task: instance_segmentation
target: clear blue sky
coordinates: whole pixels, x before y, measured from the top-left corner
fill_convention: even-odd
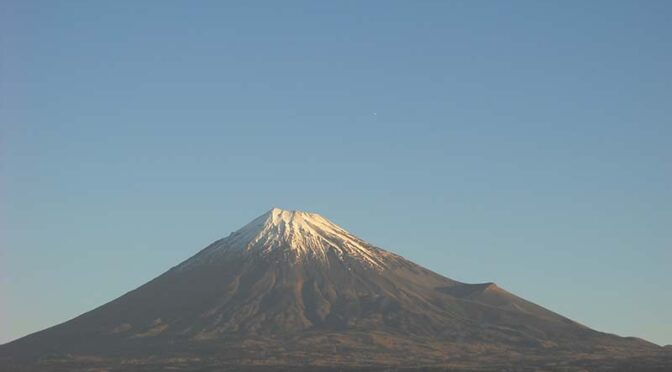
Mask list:
[[[454,279],[469,282],[493,281],[517,294],[599,330],[642,337],[661,344],[672,342],[672,1],[533,1],[525,2],[447,1],[228,2],[220,1],[0,1],[0,11],[0,343],[62,322],[135,288],[272,207],[316,211],[367,240]]]

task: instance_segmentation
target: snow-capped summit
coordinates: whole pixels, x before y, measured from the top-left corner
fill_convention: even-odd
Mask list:
[[[385,260],[394,255],[374,247],[332,222],[316,213],[294,210],[285,210],[277,208],[273,208],[223,239],[206,248],[201,254],[195,257],[197,262],[210,262],[226,256],[248,252],[266,255],[281,254],[294,260],[315,259],[321,262],[326,262],[332,257],[342,261],[347,258],[359,260],[374,268],[381,269],[385,268]]]
[[[305,234],[312,235],[328,234],[333,235],[349,235],[346,231],[330,221],[315,213],[294,210],[292,211],[273,208],[239,230],[235,233],[244,234],[250,233],[257,235],[263,235],[274,238],[287,238],[291,239],[292,236]]]

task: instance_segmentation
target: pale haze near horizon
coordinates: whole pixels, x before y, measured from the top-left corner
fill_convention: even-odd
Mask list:
[[[366,240],[453,279],[468,282],[495,282],[509,291],[598,330],[672,344],[672,287],[669,280],[672,269],[672,120],[672,4],[666,1],[524,2],[265,2],[61,2],[3,1],[0,8],[0,344],[72,318],[132,290],[273,207],[317,212]]]

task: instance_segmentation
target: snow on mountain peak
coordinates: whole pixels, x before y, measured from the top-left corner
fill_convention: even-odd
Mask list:
[[[298,259],[313,258],[323,261],[328,261],[329,253],[333,253],[342,260],[347,256],[364,262],[368,265],[378,268],[383,268],[384,256],[389,253],[375,248],[337,225],[318,214],[301,211],[273,208],[225,238],[218,241],[205,249],[201,254],[194,258],[205,259],[209,261],[232,252],[260,252],[265,255],[280,252],[290,254]]]
[[[318,214],[295,210],[291,211],[279,209],[280,208],[273,208],[262,216],[267,218],[269,224],[275,226],[284,226],[293,229],[306,230],[311,228],[311,225],[324,225],[329,224],[338,227],[325,219]]]

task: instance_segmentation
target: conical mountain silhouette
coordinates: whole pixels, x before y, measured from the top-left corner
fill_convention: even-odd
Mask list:
[[[68,369],[96,367],[147,370],[153,368],[202,368],[270,366],[449,366],[458,367],[518,365],[522,363],[542,365],[578,360],[628,358],[659,353],[662,348],[642,340],[620,337],[595,331],[510,293],[492,283],[466,284],[446,278],[385,250],[373,246],[317,214],[272,209],[229,236],[213,243],[194,256],[140,287],[100,307],[59,325],[25,337],[0,347],[0,366],[47,366]]]

